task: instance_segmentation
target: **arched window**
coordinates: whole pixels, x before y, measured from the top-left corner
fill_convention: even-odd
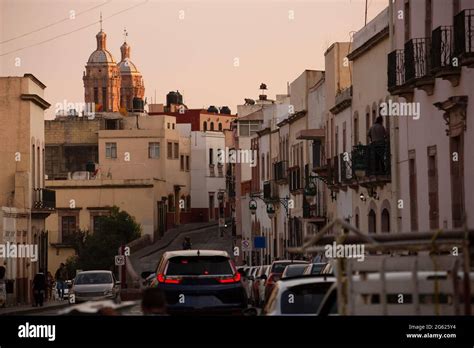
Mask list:
[[[211,122],[210,125],[210,130],[213,131],[214,131],[214,122]]]
[[[359,214],[357,213],[356,212],[355,218],[355,222],[356,228],[360,228]]]
[[[207,131],[207,123],[208,122],[204,121],[203,126],[203,130],[206,131]]]
[[[374,210],[372,209],[371,209],[368,215],[368,232],[371,233],[376,233],[376,215]]]
[[[357,110],[354,114],[354,145],[358,145],[359,141],[359,120],[358,113]]]
[[[381,221],[381,231],[386,233],[390,232],[390,215],[389,211],[385,208],[382,210]]]
[[[222,123],[218,123],[218,130],[221,131],[222,131]]]

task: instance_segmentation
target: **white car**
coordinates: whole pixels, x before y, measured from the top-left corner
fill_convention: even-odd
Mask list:
[[[299,278],[284,279],[277,281],[263,310],[263,315],[272,316],[284,315],[295,316],[315,316],[322,301],[328,290],[335,282],[336,278],[332,276],[318,275],[312,276],[303,276]]]

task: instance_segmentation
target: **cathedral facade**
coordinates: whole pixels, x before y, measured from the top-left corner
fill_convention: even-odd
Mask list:
[[[86,103],[94,103],[97,112],[121,112],[132,111],[134,108],[134,100],[139,101],[143,101],[145,89],[142,75],[138,70],[136,66],[130,59],[130,47],[125,40],[121,48],[121,61],[117,64],[112,55],[107,49],[106,44],[107,34],[103,31],[101,25],[101,30],[96,36],[97,44],[97,48],[89,57],[83,77]]]

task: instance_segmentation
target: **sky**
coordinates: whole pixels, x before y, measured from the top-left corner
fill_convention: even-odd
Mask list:
[[[191,108],[227,105],[236,113],[238,104],[243,104],[245,98],[258,98],[260,82],[267,83],[269,99],[287,92],[287,82],[293,81],[306,69],[324,70],[324,52],[335,41],[350,41],[351,34],[364,26],[365,0],[190,0],[186,1],[138,0],[0,0],[0,76],[21,76],[25,73],[32,73],[46,85],[45,99],[53,106],[45,112],[48,119],[54,118],[54,106],[58,103],[79,103],[84,101],[83,72],[89,56],[96,48],[95,36],[100,30],[99,18],[102,11],[103,29],[107,35],[107,48],[112,54],[116,62],[120,61],[120,47],[124,40],[124,28],[128,32],[127,41],[131,48],[131,59],[143,75],[145,86],[145,96],[148,102],[164,103],[169,90],[178,90],[183,94],[185,104]],[[374,17],[388,5],[388,0],[368,0],[368,20]]]

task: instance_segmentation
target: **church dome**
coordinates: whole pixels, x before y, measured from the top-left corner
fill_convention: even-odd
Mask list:
[[[95,64],[106,64],[110,63],[115,64],[115,61],[112,55],[106,48],[106,40],[107,36],[105,32],[102,30],[96,35],[97,43],[97,48],[90,56],[88,60],[88,63]]]
[[[139,72],[136,66],[130,59],[130,46],[126,43],[128,42],[124,42],[120,49],[121,51],[121,60],[118,64],[119,69],[121,74],[139,74]]]

